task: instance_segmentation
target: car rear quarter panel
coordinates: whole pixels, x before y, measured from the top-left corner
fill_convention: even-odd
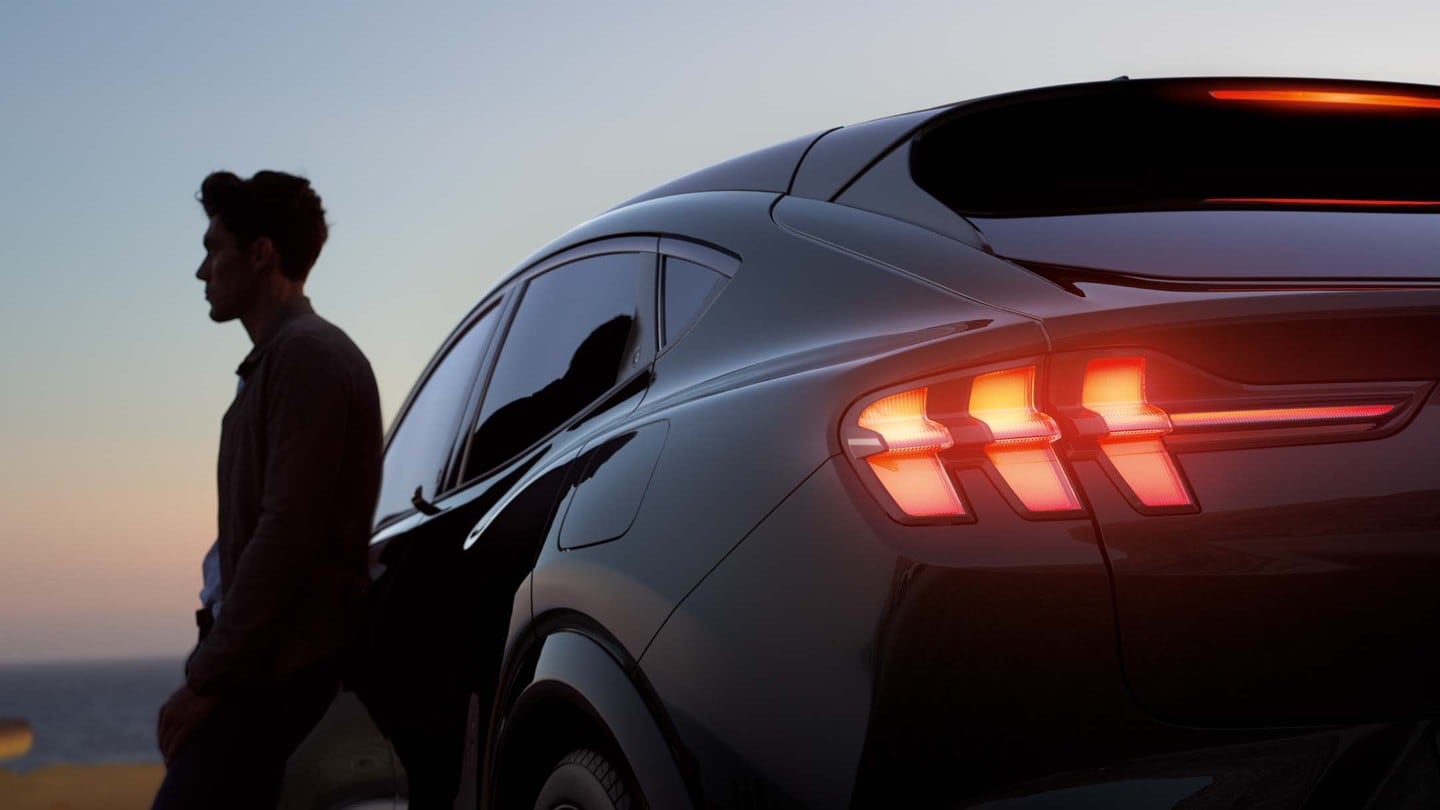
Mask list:
[[[1156,715],[1174,722],[1205,726],[1241,726],[1434,718],[1440,711],[1440,659],[1432,642],[1440,615],[1440,466],[1434,451],[1440,439],[1440,407],[1432,396],[1391,427],[1343,441],[1318,437],[1304,444],[1254,439],[1246,446],[1172,445],[1175,460],[1198,504],[1196,514],[1142,515],[1131,507],[1095,459],[1074,458],[1073,465],[1099,524],[1113,571],[1125,666],[1137,699]],[[1440,291],[1423,289],[1237,292],[1152,292],[1154,306],[1133,306],[1134,291],[1083,284],[1092,311],[1046,321],[1055,346],[1068,352],[1127,347],[1161,352],[1210,375],[1242,383],[1261,396],[1272,385],[1294,397],[1336,385],[1376,388],[1408,386],[1424,395],[1440,376]]]
[[[1361,792],[1374,787],[1373,776],[1354,776],[1344,754],[1373,732],[1363,729],[1185,729],[1148,716],[1126,688],[1114,619],[1106,552],[1093,521],[1022,521],[984,480],[962,481],[980,519],[967,527],[900,527],[874,509],[844,458],[820,467],[746,538],[676,611],[640,661],[686,744],[698,753],[706,797],[721,805],[889,806],[895,801],[1042,795],[1123,802],[1161,783],[1177,801],[1191,795],[1298,806],[1318,784],[1328,791],[1355,777]],[[786,198],[775,209],[786,231],[867,263],[913,274],[995,312],[1043,317],[1049,334],[1035,334],[1028,350],[1123,346],[1213,320],[1209,333],[1189,336],[1192,346],[1228,346],[1222,337],[1237,324],[1269,322],[1278,313],[1295,329],[1324,333],[1357,304],[1396,305],[1400,296],[1356,290],[1306,296],[1280,290],[1225,293],[1127,288],[1069,290],[1014,265],[920,228],[837,206]],[[924,376],[901,358],[921,353],[912,348],[813,385],[829,397]],[[1005,352],[966,351],[965,342],[991,331],[937,341],[937,370],[955,370]],[[1378,379],[1424,362],[1413,353],[1376,362]],[[1303,341],[1276,346],[1294,372],[1307,352]],[[1398,313],[1434,326],[1425,301]],[[1255,364],[1253,353],[1229,351],[1231,364]],[[1398,323],[1392,313],[1373,320],[1382,330]],[[874,370],[896,368],[888,380]]]
[[[1143,715],[1127,694],[1117,658],[1106,563],[1089,520],[1022,521],[982,476],[961,481],[980,520],[971,525],[922,527],[897,525],[872,505],[847,460],[836,457],[814,473],[679,607],[640,663],[699,769],[704,796],[716,806],[815,807],[891,807],[964,802],[1086,788],[1120,801],[1156,781],[1175,781],[1175,801],[1208,788],[1241,801],[1263,798],[1298,807],[1335,749],[1328,740],[1284,734],[1198,732],[1168,727]]]
[[[714,806],[801,807],[992,806],[997,807],[1168,806],[1190,798],[1202,807],[1300,807],[1311,797],[1367,797],[1385,777],[1390,763],[1415,747],[1418,765],[1400,775],[1408,801],[1425,794],[1436,772],[1428,737],[1413,725],[1203,730],[1158,722],[1134,703],[1121,672],[1104,554],[1090,520],[1022,521],[979,473],[960,480],[979,520],[962,526],[900,526],[875,508],[847,460],[837,456],[811,475],[679,606],[639,663],[698,773],[701,793]]]
[[[668,422],[667,436],[638,514],[623,538],[565,551],[548,540],[530,580],[535,618],[556,610],[581,611],[606,628],[637,658],[674,607],[733,546],[793,489],[838,450],[837,423],[847,407],[866,390],[964,363],[942,344],[959,334],[973,334],[964,346],[980,358],[1043,350],[1042,335],[1032,320],[988,308],[887,268],[776,228],[768,214],[773,195],[720,193],[689,195],[641,204],[605,217],[608,227],[687,236],[740,255],[741,269],[687,337],[659,355],[645,401],[613,435],[661,420]],[[905,355],[890,377],[876,381],[854,370],[884,355]],[[593,470],[592,482],[612,473],[603,463]],[[565,532],[587,533],[584,528],[565,523]],[[901,351],[917,345],[933,347],[918,353]],[[614,465],[614,474],[625,474],[625,465]]]

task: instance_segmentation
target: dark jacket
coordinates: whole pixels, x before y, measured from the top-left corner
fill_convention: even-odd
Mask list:
[[[336,657],[358,618],[360,592],[366,578],[366,554],[380,482],[382,437],[378,392],[368,360],[342,330],[315,314],[303,296],[289,303],[237,370],[244,383],[223,419],[218,467],[218,539],[222,601],[219,615],[186,664],[187,683],[199,694],[220,694],[271,683],[307,666]]]

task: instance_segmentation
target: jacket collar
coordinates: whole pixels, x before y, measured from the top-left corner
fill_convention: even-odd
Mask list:
[[[289,322],[303,315],[315,313],[307,296],[301,295],[287,301],[277,313],[275,319],[268,325],[264,334],[237,368],[235,372],[243,378],[248,378],[250,373],[263,357],[283,327]]]

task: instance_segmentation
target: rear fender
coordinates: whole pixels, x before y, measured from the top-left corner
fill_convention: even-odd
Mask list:
[[[686,808],[696,806],[678,763],[680,750],[659,703],[637,666],[620,645],[598,628],[587,626],[582,617],[550,617],[542,619],[511,659],[490,728],[486,773],[498,775],[487,782],[483,807],[503,807],[514,803],[535,777],[534,768],[548,768],[550,752],[546,746],[556,749],[556,759],[575,747],[597,745],[623,757],[620,768],[628,770],[646,805],[656,808]]]

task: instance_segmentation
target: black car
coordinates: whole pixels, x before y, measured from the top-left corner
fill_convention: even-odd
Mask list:
[[[1002,95],[815,133],[703,170],[624,203],[542,249],[479,302],[437,352],[388,433],[367,638],[350,683],[404,765],[392,774],[385,745],[318,731],[302,753],[349,751],[331,776],[426,807],[564,808],[807,807],[1440,807],[1436,720],[1440,705],[1440,203],[1440,88],[1340,81],[1220,78],[1100,82]]]

